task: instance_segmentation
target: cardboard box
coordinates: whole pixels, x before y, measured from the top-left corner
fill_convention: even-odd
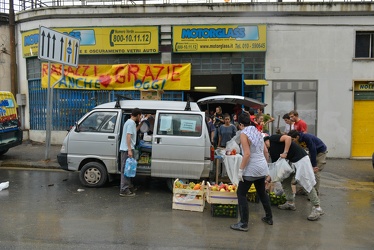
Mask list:
[[[201,187],[199,190],[187,189],[185,188],[189,185],[187,184],[182,185],[182,187],[177,188],[175,184],[178,179],[176,179],[174,183],[173,192],[172,209],[191,211],[203,212],[205,205],[205,191],[204,193],[205,187],[204,182],[202,182]]]
[[[161,99],[163,92],[164,91],[156,90],[158,91],[154,90],[155,91],[148,90],[150,91],[140,91],[140,99],[143,100],[161,100]]]

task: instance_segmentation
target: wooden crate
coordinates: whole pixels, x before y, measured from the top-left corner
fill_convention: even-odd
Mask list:
[[[233,218],[237,218],[238,216],[238,205],[226,204],[211,204],[211,215],[214,217],[220,217]]]
[[[205,205],[205,191],[204,193],[205,187],[204,182],[202,182],[201,187],[199,190],[188,189],[182,188],[176,188],[175,185],[175,181],[174,183],[173,192],[172,209],[191,211],[203,212]],[[186,184],[183,186],[185,187],[188,185]]]
[[[178,196],[180,194],[174,194],[173,196],[173,200],[172,209],[184,210],[188,211],[192,211],[203,212],[205,205],[205,196],[196,196],[197,198],[188,199],[188,195],[184,197]]]
[[[227,192],[213,191],[210,189],[210,185],[208,182],[208,185],[206,197],[207,202],[211,204],[231,204],[235,205],[238,204],[238,201],[236,192]]]
[[[154,90],[150,90],[148,91],[140,91],[140,99],[143,100],[161,100],[161,99],[163,92],[164,91],[156,90],[158,91]]]

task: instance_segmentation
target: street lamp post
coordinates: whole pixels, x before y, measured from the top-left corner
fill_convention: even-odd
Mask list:
[[[15,20],[14,7],[13,0],[9,0],[9,29],[10,35],[9,33],[10,41],[10,67],[11,91],[15,97],[18,92],[18,86],[16,80],[16,75],[17,69],[16,64],[16,60],[15,39]]]

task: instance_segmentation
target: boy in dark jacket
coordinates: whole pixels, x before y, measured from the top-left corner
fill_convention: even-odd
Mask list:
[[[311,134],[300,132],[295,130],[291,130],[288,134],[292,139],[295,142],[306,147],[309,152],[309,155],[315,176],[316,182],[315,189],[319,195],[320,179],[320,174],[319,172],[323,170],[324,166],[326,163],[327,148],[323,141],[317,137]]]

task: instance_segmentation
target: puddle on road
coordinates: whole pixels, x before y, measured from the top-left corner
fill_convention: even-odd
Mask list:
[[[374,192],[374,182],[368,182],[370,181],[364,182],[356,181],[339,176],[331,173],[325,173],[322,173],[321,182],[321,186],[331,188],[337,189],[356,190],[366,191],[370,192]]]

